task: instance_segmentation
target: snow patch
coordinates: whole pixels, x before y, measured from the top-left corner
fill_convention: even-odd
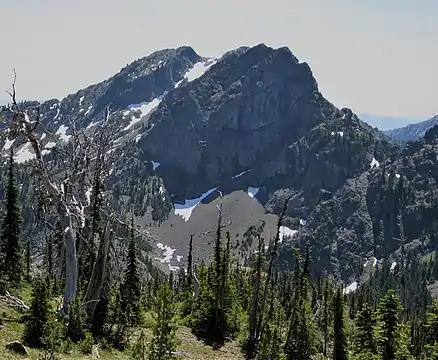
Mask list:
[[[307,221],[303,219],[300,219],[300,225],[303,226],[305,225]]]
[[[159,105],[162,100],[166,94],[168,92],[165,92],[165,93],[149,102],[145,102],[138,104],[132,104],[128,106],[130,110],[137,110],[139,109],[141,113],[139,117],[132,116],[131,118],[131,122],[121,131],[124,131],[129,130],[132,126],[141,121],[142,118],[146,116]],[[126,112],[123,114],[126,115]]]
[[[94,105],[90,105],[84,115],[85,116],[89,114],[93,106]]]
[[[188,83],[200,77],[208,71],[210,67],[214,65],[217,61],[217,59],[209,59],[206,61],[202,61],[194,64],[194,65],[185,75],[183,79],[175,84],[175,88],[179,87],[181,83],[182,83],[184,79],[187,79]]]
[[[163,251],[163,257],[160,261],[163,263],[169,263],[171,260],[176,249],[173,249],[167,245],[163,245],[162,243],[157,243],[157,247],[161,250]]]
[[[371,160],[370,167],[372,168],[376,167],[376,168],[380,166],[380,164],[373,156],[372,162]]]
[[[20,164],[26,162],[35,158],[35,154],[29,150],[31,149],[31,144],[26,144],[20,148],[15,155],[15,161]]]
[[[255,197],[258,192],[259,192],[259,188],[249,187],[248,186],[247,193],[251,198]]]
[[[396,267],[397,263],[396,262],[392,262],[390,269],[391,272],[393,272]]]
[[[169,268],[169,269],[171,272],[175,272],[179,270],[180,268],[178,266],[174,266],[170,264],[168,264]]]
[[[378,263],[378,259],[374,257],[370,257],[372,258],[369,260],[368,260],[364,263],[363,267],[366,267],[370,262],[371,259],[372,262],[372,267],[376,267],[377,263]]]
[[[233,179],[236,179],[242,176],[252,170],[250,169],[245,171],[244,171],[234,176],[233,175]]]
[[[357,290],[358,288],[358,283],[355,281],[354,281],[343,290],[343,294],[345,294],[345,295],[353,292]]]
[[[143,135],[144,134],[140,134],[136,136],[135,139],[135,143],[136,143],[140,140]]]
[[[81,98],[80,96],[79,102],[79,106],[81,106],[84,98],[84,96],[82,96]]]
[[[163,257],[161,258],[156,258],[156,260],[157,260],[168,265],[170,271],[178,271],[179,267],[178,266],[174,266],[170,263],[173,257],[176,250],[167,245],[163,245],[162,243],[157,243],[157,247],[161,250],[163,251]],[[181,257],[177,256],[178,263]]]
[[[339,131],[338,133],[342,138],[344,136],[344,132],[343,131]]]
[[[396,178],[400,178],[400,174],[397,173],[395,174]]]
[[[153,167],[153,171],[155,171],[157,167],[161,165],[159,162],[157,162],[151,161]]]
[[[64,125],[61,125],[57,131],[56,134],[57,136],[58,134],[63,141],[68,141],[71,136],[70,135],[66,135],[66,133],[68,129],[68,127]]]
[[[56,120],[59,116],[60,112],[60,108],[58,106],[57,112],[53,120]]]
[[[184,203],[185,204],[174,204],[175,210],[175,215],[179,215],[180,216],[187,222],[191,216],[192,213],[195,207],[205,198],[215,191],[218,188],[214,188],[209,190],[204,193],[199,197],[194,199],[186,199]]]
[[[14,142],[16,140],[14,139],[15,140],[10,140],[7,138],[6,137],[6,141],[3,147],[3,150],[9,150]]]
[[[284,237],[293,237],[298,231],[299,230],[294,230],[289,228],[289,227],[284,226],[280,226],[280,231],[279,237],[281,242],[282,241],[284,240]]]
[[[91,205],[91,201],[92,187],[89,187],[85,193],[85,196],[87,200],[87,204],[90,205]]]
[[[41,151],[42,155],[46,155],[46,154],[50,153],[51,149],[56,146],[56,143],[52,142],[48,142],[45,146],[43,150]]]

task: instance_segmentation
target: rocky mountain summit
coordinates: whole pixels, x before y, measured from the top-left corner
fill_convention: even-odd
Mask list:
[[[384,190],[379,180],[389,177],[394,185],[398,173],[426,197],[430,195],[424,180],[436,166],[436,159],[425,165],[422,157],[415,157],[405,149],[403,153],[387,136],[363,122],[349,108],[339,109],[322,96],[308,63],[300,62],[287,47],[275,49],[260,44],[253,47],[241,47],[214,59],[200,56],[190,47],[161,50],[128,65],[110,79],[78,91],[61,100],[53,99],[39,105],[43,123],[53,135],[53,139],[44,138],[46,156],[51,157],[51,151],[58,141],[68,141],[72,131],[78,129],[88,135],[105,120],[105,114],[110,110],[120,126],[109,151],[115,156],[106,180],[108,203],[120,214],[134,209],[137,224],[149,230],[158,241],[151,245],[158,261],[172,270],[182,265],[190,235],[195,235],[194,248],[196,257],[201,258],[211,250],[212,234],[217,223],[218,207],[222,202],[223,220],[232,238],[236,254],[246,257],[251,246],[248,229],[263,222],[266,242],[275,235],[276,220],[286,199],[291,198],[281,231],[285,264],[292,260],[290,248],[310,243],[318,261],[315,267],[320,271],[330,271],[346,279],[356,273],[369,256],[391,256],[398,247],[388,239],[398,235],[395,223],[399,213],[378,207],[383,196],[392,196],[398,205],[396,190]],[[16,156],[17,161],[24,164],[33,158],[32,149],[26,144],[19,146]],[[412,196],[408,207],[410,221],[417,218],[428,206],[416,206]],[[423,140],[409,148],[412,153],[422,152],[435,146]],[[23,197],[32,195],[31,182],[23,180]],[[1,148],[5,155],[14,143],[5,138]],[[405,230],[410,240],[419,236],[418,232]],[[401,166],[406,167],[405,159],[412,159],[413,165],[402,171]],[[391,229],[384,228],[389,215]],[[24,106],[37,105],[27,101]],[[378,231],[383,221],[384,231]]]

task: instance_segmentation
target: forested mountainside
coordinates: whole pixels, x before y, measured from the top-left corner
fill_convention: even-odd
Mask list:
[[[431,300],[437,293],[436,229],[435,213],[438,148],[437,128],[430,129],[422,139],[400,148],[383,134],[360,120],[349,108],[338,109],[321,95],[308,64],[300,62],[287,48],[272,49],[262,44],[250,48],[240,47],[216,59],[201,58],[191,47],[161,50],[128,65],[112,78],[59,100],[17,102],[14,86],[10,105],[2,108],[2,209],[0,306],[2,310],[0,334],[6,340],[22,340],[6,345],[8,350],[43,358],[97,356],[143,359],[195,358],[213,356],[205,346],[224,350],[223,358],[272,359],[436,359],[438,305]]]
[[[376,166],[369,172],[352,179],[330,199],[319,204],[309,218],[304,229],[296,235],[296,242],[304,244],[315,239],[314,251],[325,262],[331,262],[333,266],[332,271],[343,272],[350,268],[352,273],[358,274],[364,261],[356,255],[362,253],[382,259],[397,259],[400,255],[398,250],[402,244],[413,253],[425,255],[437,249],[436,229],[437,193],[436,183],[438,174],[437,169],[438,149],[437,128],[435,127],[426,132],[423,138],[415,142],[409,142],[399,154]]]

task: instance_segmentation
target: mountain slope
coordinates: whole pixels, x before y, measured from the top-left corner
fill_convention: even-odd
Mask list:
[[[408,125],[403,127],[384,131],[385,134],[394,140],[401,141],[407,141],[419,139],[421,137],[425,134],[427,130],[438,124],[438,115],[437,115],[427,120],[413,124]]]
[[[438,224],[436,217],[438,209],[437,183],[438,179],[438,127],[433,127],[427,131],[423,138],[415,142],[409,142],[402,152],[391,159],[349,181],[327,201],[319,203],[310,216],[305,227],[295,238],[296,244],[303,246],[308,242],[312,242],[314,256],[328,264],[327,268],[330,272],[341,274],[347,279],[349,275],[360,273],[365,260],[372,256],[381,259],[393,258],[395,262],[400,260],[400,247],[403,239],[406,251],[416,255],[426,254],[436,249],[438,242],[436,231]]]
[[[159,262],[173,269],[181,265],[190,234],[196,234],[196,257],[203,258],[211,249],[211,235],[217,221],[217,206],[223,200],[224,223],[235,241],[234,250],[245,258],[250,242],[245,234],[250,226],[265,222],[264,238],[268,239],[274,235],[276,220],[286,198],[291,197],[282,232],[293,237],[309,216],[356,178],[360,177],[396,153],[397,149],[386,136],[364,123],[350,109],[338,109],[323,97],[308,65],[299,61],[287,48],[274,49],[261,44],[250,48],[242,47],[231,51],[216,59],[203,58],[190,47],[162,50],[131,63],[110,79],[78,91],[62,100],[50,100],[40,105],[43,124],[59,138],[42,138],[48,157],[56,141],[67,141],[74,127],[90,134],[104,121],[106,109],[110,108],[121,128],[111,142],[114,161],[106,181],[108,205],[122,215],[134,210],[138,224],[148,228],[157,240],[153,247]],[[21,144],[16,157],[22,162],[32,158],[32,150]],[[25,181],[22,192],[31,197],[34,191],[31,182]],[[332,268],[331,260],[317,263],[320,270]],[[60,170],[65,165],[54,155],[51,160]],[[5,155],[13,143],[6,138],[3,148]],[[364,257],[364,249],[353,249],[356,257]],[[329,257],[329,249],[321,248],[322,259]],[[308,240],[319,247],[320,239],[313,237]],[[343,263],[346,259],[340,254],[336,258]]]
[[[357,115],[363,120],[372,126],[377,128],[382,131],[387,131],[389,130],[406,126],[410,124],[416,123],[423,120],[423,118],[409,117],[401,117],[387,116],[368,114],[361,113]]]

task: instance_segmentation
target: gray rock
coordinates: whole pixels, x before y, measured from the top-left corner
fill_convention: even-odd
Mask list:
[[[7,343],[4,347],[8,350],[24,356],[29,356],[28,350],[27,349],[21,342],[17,341],[12,341],[14,342]]]

